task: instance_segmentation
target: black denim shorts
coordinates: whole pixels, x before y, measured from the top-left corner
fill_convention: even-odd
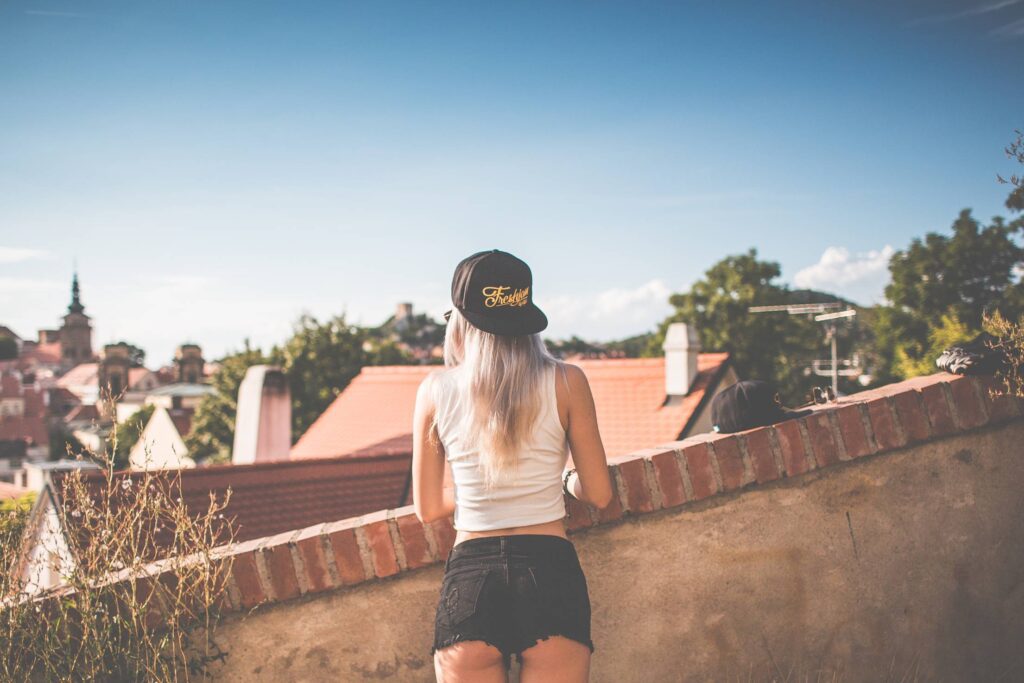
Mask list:
[[[584,644],[594,651],[590,628],[591,610],[587,584],[573,544],[567,539],[553,535],[525,534],[475,538],[457,544],[448,555],[435,617],[435,632],[431,655],[437,650],[460,641],[479,640],[495,646],[502,652],[506,669],[510,667],[513,652],[521,662],[521,651],[552,635],[560,635]]]

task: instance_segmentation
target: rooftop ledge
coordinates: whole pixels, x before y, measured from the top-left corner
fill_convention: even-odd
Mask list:
[[[1024,416],[1024,402],[1007,396],[994,396],[995,384],[989,379],[939,373],[864,392],[816,408],[813,415],[735,434],[704,434],[623,455],[608,462],[616,492],[609,506],[599,510],[566,496],[567,528],[572,533],[669,508],[694,505],[713,498],[871,456]],[[228,553],[234,557],[227,609],[241,610],[272,602],[288,601],[308,594],[386,578],[436,563],[444,563],[456,535],[450,518],[423,525],[410,505],[235,544]]]

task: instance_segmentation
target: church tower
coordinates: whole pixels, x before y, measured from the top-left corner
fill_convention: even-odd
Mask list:
[[[91,342],[92,330],[90,317],[84,313],[84,306],[81,302],[79,284],[76,270],[73,277],[71,302],[68,307],[68,311],[63,318],[63,324],[60,329],[59,338],[61,343],[62,361],[69,368],[79,364],[93,360],[93,354]]]

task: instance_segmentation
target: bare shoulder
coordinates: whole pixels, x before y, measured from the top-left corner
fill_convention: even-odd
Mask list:
[[[589,384],[586,375],[582,369],[578,366],[568,362],[557,360],[558,366],[561,378],[558,384],[561,391],[568,389],[569,399],[573,400],[589,391]]]
[[[424,377],[419,386],[417,393],[417,400],[432,400],[434,388],[442,379],[447,369],[442,367],[431,371]]]
[[[587,386],[588,382],[585,372],[577,365],[563,361],[558,361],[565,372],[565,376],[571,390]]]

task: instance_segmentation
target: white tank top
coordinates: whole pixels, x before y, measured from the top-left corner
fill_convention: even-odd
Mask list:
[[[541,404],[536,424],[529,437],[521,446],[516,477],[495,484],[489,492],[485,490],[482,471],[478,468],[479,452],[464,446],[458,427],[469,404],[468,398],[461,395],[457,381],[458,368],[444,370],[436,376],[435,407],[438,432],[452,470],[455,503],[454,526],[456,530],[483,531],[538,524],[563,518],[566,514],[561,479],[569,453],[568,440],[558,414],[555,390],[555,364],[545,372]]]

